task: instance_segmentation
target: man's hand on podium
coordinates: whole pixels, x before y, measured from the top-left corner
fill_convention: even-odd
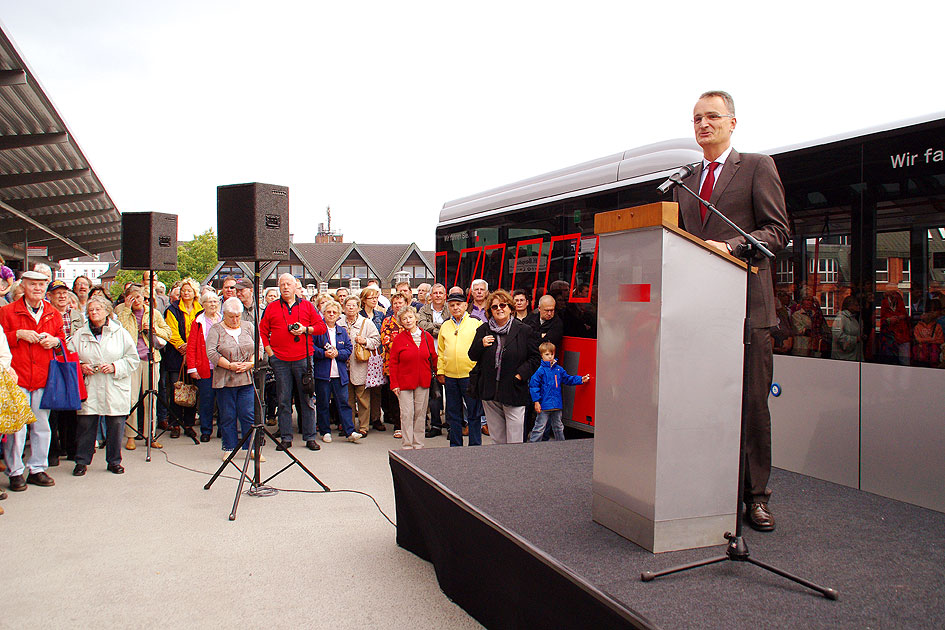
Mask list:
[[[728,243],[718,241],[710,240],[706,240],[707,244],[725,253],[731,253],[727,244]]]

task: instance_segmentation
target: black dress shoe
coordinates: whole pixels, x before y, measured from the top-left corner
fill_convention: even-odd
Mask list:
[[[39,472],[35,473],[30,473],[27,477],[27,482],[34,485],[45,487],[50,487],[55,485],[55,481],[45,472]]]
[[[60,465],[60,457],[58,456],[50,456],[48,459],[48,465],[51,467],[56,467]]]
[[[747,506],[746,516],[751,527],[758,531],[768,532],[775,530],[775,520],[772,514],[768,509],[767,505],[763,503],[753,503]]]
[[[27,490],[27,483],[24,475],[20,474],[21,475],[11,476],[10,479],[10,487],[11,491],[18,492]]]
[[[192,439],[197,439],[197,435],[195,431],[192,427],[186,427],[183,431],[184,435]]]
[[[425,437],[429,439],[435,437],[440,436],[442,433],[441,429],[437,428],[432,428],[425,432]]]
[[[72,475],[75,476],[84,476],[87,471],[87,465],[77,464],[76,465],[73,470]]]
[[[372,428],[377,431],[381,432],[386,431],[386,428],[383,422],[376,422],[372,424]]]
[[[310,440],[306,441],[306,446],[309,450],[316,451],[320,450],[320,446],[316,440]]]
[[[284,450],[290,449],[292,446],[292,442],[289,440],[282,440],[279,445],[279,449]]]
[[[119,464],[110,464],[106,467],[108,471],[114,474],[123,474],[126,470]]]
[[[200,438],[200,442],[202,443],[206,443],[210,441],[211,437],[210,435],[206,434],[201,434]]]

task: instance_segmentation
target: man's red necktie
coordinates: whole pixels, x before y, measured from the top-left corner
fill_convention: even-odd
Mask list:
[[[700,196],[704,201],[709,201],[711,197],[715,181],[714,171],[720,165],[716,162],[713,162],[708,165],[708,173],[704,182],[700,190]],[[705,205],[700,204],[701,215],[701,219],[704,223],[707,210]]]

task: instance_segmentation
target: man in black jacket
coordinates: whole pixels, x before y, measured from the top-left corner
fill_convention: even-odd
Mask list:
[[[556,348],[560,348],[564,328],[562,318],[556,315],[556,300],[550,295],[544,295],[539,299],[538,308],[527,316],[523,321],[534,329],[539,337],[539,343],[550,342],[554,344]]]

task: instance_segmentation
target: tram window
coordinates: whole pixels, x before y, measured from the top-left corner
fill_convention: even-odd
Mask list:
[[[845,324],[850,328],[844,309],[849,306],[852,312],[857,311],[862,298],[855,296],[851,280],[850,240],[847,234],[826,234],[821,237],[796,237],[788,248],[778,253],[773,268],[774,287],[777,298],[777,326],[773,333],[775,353],[846,360],[861,360],[863,351],[862,341],[843,347],[834,341]],[[801,266],[804,259],[807,265]]]
[[[523,289],[529,293],[532,306],[536,303],[538,288],[538,280],[540,272],[544,270],[544,259],[541,254],[543,243],[541,238],[521,240],[515,244],[515,251],[512,261],[513,269],[510,290]]]

